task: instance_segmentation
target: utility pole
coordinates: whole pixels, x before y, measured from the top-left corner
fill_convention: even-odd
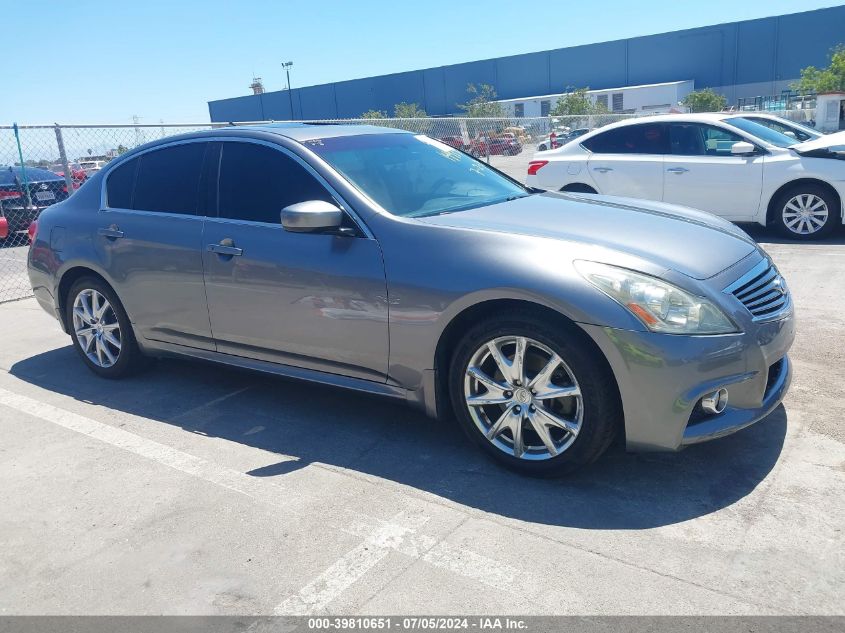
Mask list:
[[[295,117],[294,114],[292,97],[290,79],[290,69],[293,64],[292,60],[287,62],[283,62],[281,66],[285,69],[287,80],[287,89],[289,96],[289,100],[291,116],[290,117],[292,121]]]

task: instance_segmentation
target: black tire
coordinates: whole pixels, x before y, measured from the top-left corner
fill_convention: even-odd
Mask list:
[[[144,356],[138,346],[131,323],[119,299],[111,287],[99,278],[93,277],[83,277],[76,281],[69,290],[65,307],[66,320],[74,347],[88,368],[98,376],[109,379],[118,379],[135,373],[149,364],[150,360]],[[107,366],[100,366],[91,359],[83,348],[82,343],[74,325],[74,305],[80,294],[88,291],[94,291],[106,298],[110,307],[99,321],[117,322],[120,347],[113,364]],[[115,348],[111,345],[109,349],[113,355]]]
[[[545,151],[548,149],[546,145],[545,144],[541,144],[538,148],[538,151]]]
[[[588,185],[579,183],[575,183],[564,187],[560,190],[561,192],[582,193],[593,194],[597,194],[596,190]]]
[[[615,382],[608,366],[597,358],[597,351],[576,326],[562,327],[560,322],[553,323],[531,311],[515,311],[507,314],[490,318],[476,324],[464,335],[454,351],[448,375],[448,388],[451,406],[456,418],[467,435],[487,453],[502,465],[532,476],[550,477],[564,475],[596,460],[610,445],[622,421],[621,406]],[[512,450],[507,452],[488,439],[471,414],[464,393],[466,374],[470,362],[488,341],[510,336],[525,337],[541,344],[560,357],[580,390],[582,413],[580,429],[571,444],[556,455],[532,459],[515,457]],[[533,422],[519,422],[525,430],[526,446],[530,443]],[[496,404],[503,415],[516,400],[511,400],[509,404]],[[544,450],[537,443],[540,435],[534,435],[534,449]],[[499,444],[506,443],[509,439],[506,434],[513,431],[506,430]],[[499,409],[494,409],[490,421],[499,414]],[[530,406],[544,407],[544,403],[535,402]],[[531,378],[530,372],[526,370],[526,378]]]
[[[776,197],[773,203],[771,220],[781,235],[786,238],[799,241],[810,241],[825,238],[841,223],[841,209],[839,199],[825,187],[811,183],[796,185],[787,189]],[[802,198],[806,200],[822,201],[825,205],[821,209],[826,208],[827,214],[824,224],[818,228],[811,226],[811,217],[805,222],[794,223],[801,217],[795,214],[797,207],[794,200]],[[787,224],[788,220],[793,224],[792,228]],[[810,228],[814,228],[813,232],[805,232]],[[794,230],[803,228],[804,232]]]

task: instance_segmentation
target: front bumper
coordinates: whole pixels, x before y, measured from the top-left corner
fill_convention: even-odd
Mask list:
[[[719,336],[682,336],[623,330],[591,325],[581,326],[604,353],[616,378],[623,406],[627,447],[632,450],[678,450],[684,446],[717,438],[740,430],[767,416],[782,400],[791,382],[791,367],[787,353],[794,339],[794,317],[791,311],[788,315],[776,321],[756,324],[744,333]],[[729,389],[729,404],[723,413],[711,416],[700,415],[695,406],[703,396],[721,388]]]

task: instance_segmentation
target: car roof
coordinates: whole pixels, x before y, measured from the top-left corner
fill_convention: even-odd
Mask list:
[[[667,123],[671,122],[692,123],[709,123],[722,121],[732,116],[732,113],[718,112],[720,113],[677,113],[653,115],[647,115],[614,122],[594,129],[579,137],[581,143],[599,134],[608,130],[634,125],[654,123]]]
[[[27,180],[36,182],[47,181],[62,179],[58,174],[47,169],[32,167],[28,165],[25,169]],[[15,175],[22,181],[24,169],[23,171],[20,166],[2,166],[0,169],[0,184],[4,185],[13,184]]]
[[[299,142],[317,139],[331,138],[369,134],[406,134],[411,132],[403,130],[375,125],[347,124],[337,123],[304,123],[289,122],[285,123],[276,123],[225,127],[224,130],[254,131],[271,133],[286,137]],[[214,134],[221,132],[221,128],[208,131]]]
[[[120,159],[129,158],[141,152],[158,146],[180,141],[195,140],[211,137],[231,136],[238,137],[266,134],[272,134],[284,137],[297,142],[305,142],[309,140],[362,135],[383,134],[414,134],[408,131],[374,125],[360,125],[325,123],[305,123],[289,122],[247,125],[222,124],[218,127],[165,137],[139,146],[122,155]]]

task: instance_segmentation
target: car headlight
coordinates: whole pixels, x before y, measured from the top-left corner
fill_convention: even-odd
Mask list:
[[[723,311],[706,298],[696,296],[660,279],[626,269],[590,261],[576,261],[575,265],[580,274],[589,282],[628,310],[651,331],[674,334],[692,334],[705,335],[733,333],[739,331],[735,324],[725,315]]]

